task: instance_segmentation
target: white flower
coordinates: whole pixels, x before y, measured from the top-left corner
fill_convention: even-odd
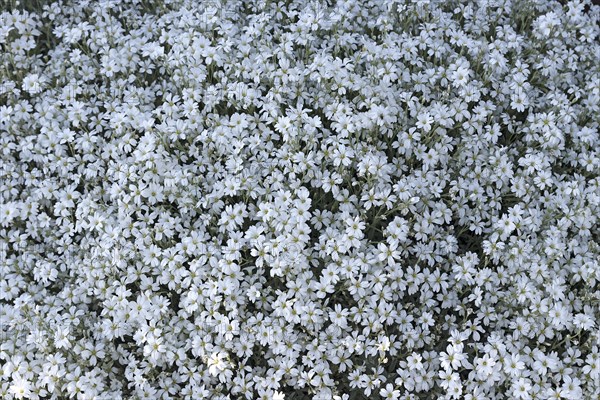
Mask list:
[[[462,87],[466,86],[469,81],[470,77],[470,71],[467,67],[463,66],[460,66],[452,73],[451,78],[455,87]]]
[[[521,358],[518,354],[511,354],[509,358],[505,358],[504,369],[507,373],[513,376],[518,376],[521,370],[525,369],[525,365]]]
[[[71,344],[72,337],[70,334],[70,329],[67,327],[58,327],[55,332],[54,336],[54,340],[55,344],[58,348],[67,348],[72,345]]]
[[[595,326],[595,322],[593,320],[590,316],[586,314],[579,313],[574,316],[574,318],[573,323],[580,329],[588,330]]]
[[[536,21],[536,26],[540,33],[544,36],[549,36],[552,29],[556,26],[560,24],[560,21],[555,12],[550,12],[546,14],[539,17]]]
[[[423,357],[418,354],[413,352],[412,354],[407,357],[407,365],[409,369],[414,370],[421,370],[423,369],[422,358]]]
[[[462,350],[462,344],[458,347],[452,345],[448,345],[445,352],[440,353],[440,359],[442,368],[448,370],[452,369],[456,370],[465,363],[466,357]]]
[[[226,357],[227,359],[227,354],[223,352],[215,352],[210,355],[207,361],[207,365],[209,368],[209,373],[214,376],[217,376],[219,373],[227,368]]]
[[[382,398],[387,399],[396,400],[400,398],[400,391],[396,389],[395,390],[393,385],[388,383],[385,388],[380,389],[379,393]]]
[[[425,132],[429,132],[431,129],[434,122],[434,120],[428,111],[421,111],[417,117],[416,126],[417,128],[421,129]]]
[[[20,399],[24,399],[32,397],[32,390],[33,388],[30,382],[22,377],[18,374],[15,375],[17,376],[13,376],[13,382],[10,386],[9,391],[15,398]]]
[[[517,398],[525,400],[531,399],[530,393],[532,386],[529,379],[525,378],[519,378],[518,381],[514,382],[512,386],[513,395]]]
[[[40,93],[44,88],[46,81],[45,77],[35,73],[31,74],[28,74],[23,80],[22,86],[24,90],[33,95]]]

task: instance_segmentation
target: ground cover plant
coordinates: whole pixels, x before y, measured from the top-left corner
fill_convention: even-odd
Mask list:
[[[0,398],[5,399],[524,399],[594,399],[600,397],[600,227],[600,8],[589,1],[496,0],[242,1],[142,0],[66,1],[6,3],[0,15]]]

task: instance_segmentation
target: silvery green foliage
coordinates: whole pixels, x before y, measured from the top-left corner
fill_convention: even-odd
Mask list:
[[[0,132],[1,155],[0,398],[7,399],[469,399],[591,399],[600,396],[599,282],[600,146],[600,9],[585,1],[498,0],[460,1],[253,1],[131,0],[127,1],[59,1],[32,12],[9,9],[1,13]]]

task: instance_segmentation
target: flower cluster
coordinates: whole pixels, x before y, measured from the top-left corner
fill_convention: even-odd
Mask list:
[[[0,13],[0,199],[0,398],[5,399],[378,399],[591,399],[600,397],[600,67],[600,8],[587,1],[522,0],[435,1],[109,0],[58,0],[37,10],[15,7]]]

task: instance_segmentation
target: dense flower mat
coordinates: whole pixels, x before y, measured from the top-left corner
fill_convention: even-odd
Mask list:
[[[9,0],[0,16],[1,247],[0,282],[0,398],[55,399],[596,399],[600,394],[600,257],[598,216],[600,212],[600,8],[587,1],[492,0],[466,1],[194,1],[190,0],[60,1],[47,5]]]

